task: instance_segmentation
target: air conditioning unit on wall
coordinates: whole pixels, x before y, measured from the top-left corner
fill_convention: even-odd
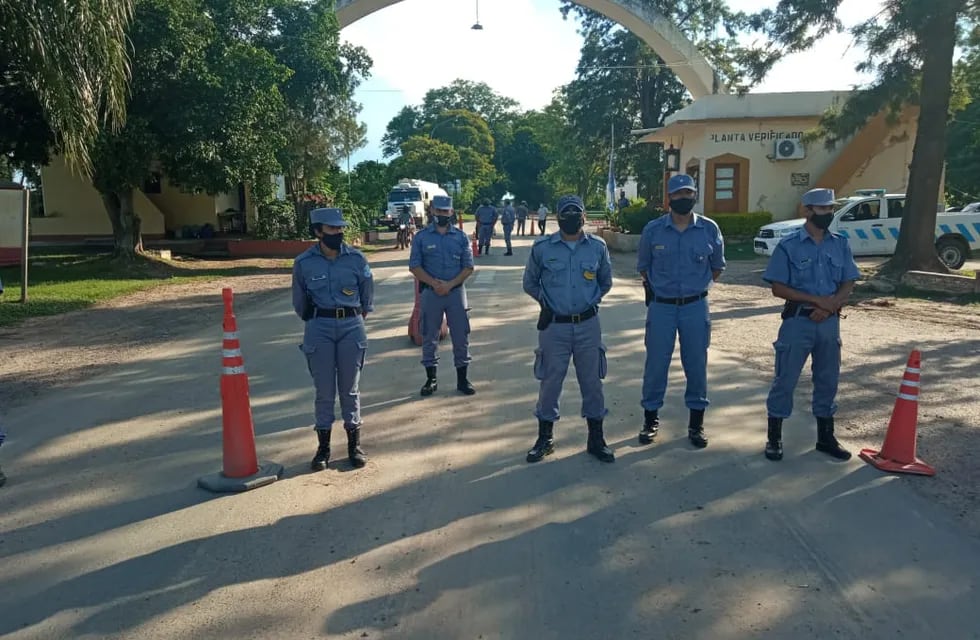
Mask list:
[[[773,155],[772,157],[774,161],[787,160],[793,160],[804,159],[806,156],[805,146],[801,140],[793,139],[783,139],[775,141],[774,145]]]

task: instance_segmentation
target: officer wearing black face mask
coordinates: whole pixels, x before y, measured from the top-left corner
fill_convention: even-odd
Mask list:
[[[667,181],[671,213],[649,222],[642,232],[637,259],[637,270],[643,279],[648,295],[645,335],[646,356],[641,403],[644,410],[644,422],[638,438],[641,444],[652,444],[659,428],[659,410],[663,405],[675,341],[679,335],[682,364],[686,379],[685,404],[689,411],[688,439],[696,448],[705,448],[708,443],[704,433],[703,418],[708,405],[706,368],[711,326],[707,297],[710,285],[719,278],[726,266],[723,237],[717,224],[708,218],[691,214],[696,201],[697,185],[689,175],[679,174]]]
[[[305,323],[303,342],[300,348],[305,355],[315,388],[315,429],[318,439],[318,447],[311,464],[313,471],[326,470],[330,455],[330,435],[335,416],[335,399],[339,396],[344,428],[347,434],[349,462],[355,467],[363,467],[367,462],[360,444],[361,423],[359,381],[367,347],[364,319],[373,309],[373,276],[367,260],[362,252],[344,243],[343,228],[348,226],[339,209],[323,208],[310,212],[310,233],[318,239],[318,243],[297,257],[293,269],[292,294],[294,310]]]
[[[777,247],[763,276],[772,287],[773,295],[785,299],[782,321],[775,347],[775,375],[767,401],[768,435],[765,456],[771,460],[782,460],[782,422],[792,414],[794,391],[805,362],[811,355],[813,384],[812,411],[816,419],[818,435],[816,449],[840,460],[847,460],[851,456],[835,438],[834,416],[837,409],[836,399],[840,370],[840,332],[839,311],[849,297],[859,273],[846,238],[827,231],[834,218],[835,196],[832,189],[814,189],[803,194],[802,203],[806,210],[806,222],[799,232],[783,238]]]

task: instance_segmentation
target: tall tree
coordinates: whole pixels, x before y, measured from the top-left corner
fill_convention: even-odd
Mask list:
[[[511,119],[517,114],[518,102],[512,98],[500,95],[485,83],[456,79],[448,86],[429,90],[424,97],[421,109],[421,118],[425,123],[434,124],[442,113],[454,110],[466,110],[477,114],[487,121],[492,130],[498,123]]]
[[[405,106],[388,124],[382,140],[382,150],[385,157],[390,157],[395,155],[399,152],[401,144],[420,131],[421,125],[421,114],[418,108],[411,106]]]
[[[975,33],[971,39],[969,50],[957,64],[955,72],[956,84],[962,90],[954,117],[950,124],[946,157],[946,185],[947,201],[955,205],[963,205],[973,202],[980,202],[980,42]]]
[[[133,47],[133,78],[128,121],[120,130],[102,129],[93,152],[93,183],[102,196],[113,228],[116,255],[129,258],[141,249],[140,220],[134,211],[134,193],[155,170],[163,170],[172,184],[188,189],[215,193],[229,191],[245,180],[256,185],[265,184],[278,167],[274,154],[284,141],[278,125],[284,106],[279,86],[288,76],[288,69],[277,63],[269,52],[243,41],[240,30],[222,22],[222,9],[244,9],[256,7],[250,0],[139,0],[129,34]],[[254,11],[260,20],[265,12]]]
[[[852,30],[856,38],[867,49],[868,59],[859,64],[858,70],[877,73],[870,87],[848,100],[839,112],[828,114],[823,123],[830,143],[856,132],[873,116],[884,111],[895,117],[908,103],[919,106],[918,127],[910,170],[904,218],[895,254],[883,269],[899,274],[909,270],[946,271],[934,247],[934,235],[951,101],[954,51],[963,34],[975,28],[980,17],[980,4],[972,0],[887,0],[880,12]],[[836,14],[842,0],[782,0],[774,10],[760,13],[753,19],[755,26],[765,29],[772,40],[772,47],[757,59],[757,69],[763,71],[785,52],[811,46],[816,36],[841,26]]]
[[[125,120],[129,72],[125,31],[132,15],[133,0],[74,0],[70,2],[28,2],[24,0],[0,0],[0,89],[3,93],[20,88],[34,96],[45,120],[43,129],[51,132],[51,140],[73,166],[86,171],[90,169],[90,148],[99,132],[107,125],[112,128]]]

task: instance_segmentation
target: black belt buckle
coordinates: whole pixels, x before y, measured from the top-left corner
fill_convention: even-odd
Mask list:
[[[572,314],[571,317],[571,322],[574,323],[580,323],[582,319],[582,314]]]
[[[343,319],[347,317],[346,314],[346,309],[342,307],[340,308],[335,309],[335,319]]]

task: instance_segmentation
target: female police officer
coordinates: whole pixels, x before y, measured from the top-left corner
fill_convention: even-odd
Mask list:
[[[293,305],[296,313],[306,322],[301,350],[305,353],[315,388],[315,428],[318,439],[318,448],[310,466],[314,471],[326,469],[330,454],[330,435],[333,422],[335,396],[339,394],[344,427],[347,434],[349,462],[355,467],[362,467],[367,463],[360,445],[360,428],[361,424],[359,382],[367,347],[364,319],[373,309],[373,277],[367,260],[363,253],[343,242],[343,229],[347,224],[340,209],[322,208],[310,212],[310,232],[320,241],[295,259],[292,286]]]
[[[768,421],[768,438],[765,454],[769,460],[780,460],[783,456],[781,437],[783,420],[792,414],[793,393],[806,360],[812,355],[812,371],[813,385],[812,410],[817,422],[818,434],[816,449],[840,460],[847,460],[852,455],[840,446],[834,435],[834,418],[840,368],[840,335],[839,310],[847,300],[859,275],[847,238],[826,231],[834,217],[834,190],[817,188],[804,194],[801,201],[806,210],[806,222],[800,231],[782,239],[771,258],[762,278],[772,285],[773,295],[785,299],[782,321],[775,347],[775,375],[767,401]]]
[[[607,412],[604,402],[602,380],[606,374],[606,359],[598,316],[598,305],[612,287],[611,259],[604,240],[581,231],[585,221],[585,207],[580,197],[572,195],[560,198],[556,211],[560,232],[535,240],[526,266],[523,281],[524,291],[541,305],[541,313],[538,324],[539,342],[534,365],[534,375],[541,383],[535,415],[538,419],[538,437],[526,458],[528,462],[537,462],[554,451],[553,425],[559,418],[559,401],[570,358],[573,358],[582,398],[582,414],[588,425],[587,452],[604,462],[614,462],[614,454],[604,442],[603,421]]]

